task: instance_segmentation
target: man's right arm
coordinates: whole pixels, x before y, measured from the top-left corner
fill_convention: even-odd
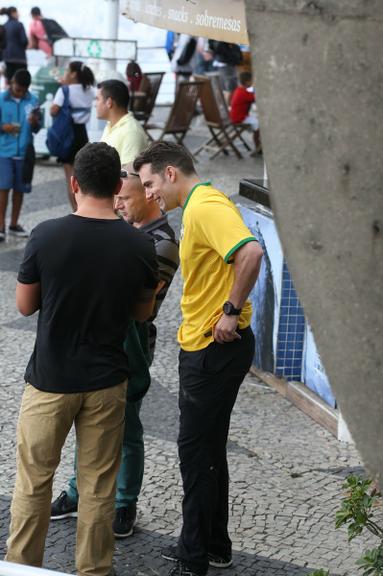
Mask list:
[[[33,314],[40,309],[41,303],[41,288],[39,282],[30,284],[24,284],[18,281],[16,287],[16,305],[18,310],[21,314],[25,316],[29,316]]]
[[[151,316],[154,310],[156,295],[160,288],[158,272],[158,264],[153,241],[147,237],[147,239],[142,238],[142,259],[141,261],[144,267],[144,282],[140,293],[132,311],[132,318],[141,322],[148,320]]]
[[[17,279],[16,292],[16,305],[19,312],[25,316],[31,315],[41,308],[41,296],[40,273],[39,267],[37,261],[37,250],[36,233],[34,229],[31,234],[25,249],[23,260],[20,266]]]

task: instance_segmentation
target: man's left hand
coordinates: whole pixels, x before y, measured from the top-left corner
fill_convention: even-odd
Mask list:
[[[222,344],[223,343],[231,342],[237,339],[241,339],[241,337],[236,331],[239,319],[239,316],[230,316],[223,314],[220,319],[215,326],[213,332],[213,336],[215,341]]]

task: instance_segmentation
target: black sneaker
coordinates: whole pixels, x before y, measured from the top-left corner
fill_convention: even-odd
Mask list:
[[[227,568],[231,566],[233,562],[231,556],[224,557],[211,553],[208,554],[209,564],[211,567],[222,568]],[[177,555],[177,546],[170,546],[162,549],[161,551],[161,555],[164,559],[175,562],[179,562],[179,558]]]
[[[9,234],[12,235],[16,236],[20,238],[27,238],[30,236],[29,235],[26,231],[21,225],[18,224],[13,226],[11,224],[9,227]]]
[[[51,513],[50,520],[56,520],[63,519],[69,517],[77,517],[77,510],[78,506],[77,502],[73,503],[68,497],[66,491],[62,491],[58,498],[52,502],[51,507]]]
[[[168,575],[169,576],[199,576],[198,574],[194,572],[181,562],[178,562],[176,566],[171,569]]]
[[[136,504],[134,503],[127,507],[123,507],[116,509],[115,518],[113,522],[113,528],[114,534],[116,538],[125,538],[133,535],[134,527],[136,520]]]
[[[6,237],[5,232],[5,230],[0,230],[0,242],[4,242]]]

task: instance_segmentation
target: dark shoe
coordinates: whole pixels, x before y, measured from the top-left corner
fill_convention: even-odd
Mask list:
[[[170,561],[176,562],[180,561],[176,554],[177,548],[176,546],[169,546],[161,549],[161,554],[162,558],[163,558]]]
[[[68,497],[66,491],[62,491],[58,498],[51,504],[51,520],[56,520],[63,519],[69,517],[77,517],[77,512],[78,506],[77,502],[73,503]]]
[[[133,535],[133,531],[136,520],[136,504],[134,503],[128,507],[124,507],[116,509],[115,518],[113,522],[113,528],[114,534],[116,538],[125,538]]]
[[[191,570],[185,565],[181,562],[178,562],[176,566],[171,569],[168,575],[169,576],[201,576]]]
[[[4,230],[0,230],[0,242],[4,242],[6,237],[5,235],[5,231]]]
[[[26,231],[21,225],[18,224],[13,226],[10,225],[9,228],[9,234],[16,236],[20,238],[27,238],[30,236],[29,235]]]
[[[208,553],[209,564],[211,567],[222,568],[229,568],[232,564],[232,560],[231,556],[226,557],[222,557],[212,553]],[[170,546],[162,549],[161,551],[161,555],[164,559],[175,562],[179,561],[179,558],[177,556],[177,546]]]
[[[226,557],[222,557],[218,555],[210,553],[208,555],[209,562],[209,566],[217,568],[229,568],[232,564],[233,562],[231,556]]]

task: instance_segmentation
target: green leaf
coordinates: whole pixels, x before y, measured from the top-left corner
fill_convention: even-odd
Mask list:
[[[359,566],[362,571],[363,569],[363,576],[383,576],[383,544],[380,544],[378,547],[370,550],[366,550],[363,557],[356,562],[357,566]]]

